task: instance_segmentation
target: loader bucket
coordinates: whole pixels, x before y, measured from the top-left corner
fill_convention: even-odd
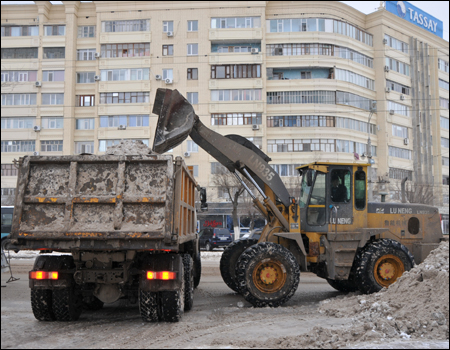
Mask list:
[[[189,135],[194,125],[195,112],[191,104],[176,90],[158,88],[156,94],[152,113],[159,115],[153,146],[153,151],[160,154],[169,151],[183,142]]]

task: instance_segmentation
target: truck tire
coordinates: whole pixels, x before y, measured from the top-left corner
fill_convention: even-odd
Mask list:
[[[236,279],[239,291],[249,303],[256,307],[266,307],[264,306],[276,307],[280,306],[289,300],[295,293],[298,287],[300,276],[300,268],[294,256],[289,250],[278,244],[270,242],[261,242],[250,247],[241,254],[236,266]]]
[[[201,276],[202,270],[201,261],[200,248],[197,255],[195,255],[194,260],[194,288],[197,288],[200,283]]]
[[[31,288],[31,305],[33,313],[36,319],[40,321],[53,321],[56,319],[52,309],[52,291],[47,289],[39,289]]]
[[[81,297],[77,295],[74,286],[71,287],[58,289],[54,289],[52,293],[52,309],[54,314],[57,321],[77,321],[82,311],[82,302]]]
[[[103,302],[96,297],[95,296],[91,296],[93,297],[87,302],[83,301],[83,308],[84,310],[93,311],[97,311],[103,308],[104,304]]]
[[[167,322],[179,322],[181,319],[184,312],[185,288],[184,278],[183,277],[181,288],[177,290],[169,291],[165,291],[159,292],[160,296],[160,312],[161,320]],[[184,269],[182,266],[182,271],[179,272],[184,276]]]
[[[184,297],[184,311],[188,311],[192,309],[194,300],[194,275],[193,262],[192,257],[188,254],[184,254],[183,257],[184,279],[185,286]]]
[[[335,280],[327,279],[328,284],[332,287],[338,291],[345,293],[355,292],[359,290],[355,282],[348,280]]]
[[[236,264],[241,254],[248,248],[253,245],[257,243],[257,239],[242,239],[231,243],[231,244],[226,247],[222,255],[220,262],[220,270],[222,278],[226,285],[235,292],[238,292],[238,288],[237,283],[235,278],[235,274]]]
[[[139,290],[139,308],[141,317],[144,322],[159,322],[158,297],[158,292],[150,292]]]
[[[356,284],[361,292],[367,294],[378,292],[383,288],[387,288],[395,282],[404,272],[409,270],[414,267],[414,258],[406,247],[397,241],[389,239],[382,239],[367,244],[360,253],[359,265],[356,270],[355,275]]]

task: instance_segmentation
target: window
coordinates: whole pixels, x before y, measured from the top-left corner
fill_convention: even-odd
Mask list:
[[[351,176],[350,171],[346,170],[333,170],[331,173],[331,184],[330,197],[333,203],[337,203],[342,202],[347,203],[350,201],[351,193],[351,179],[350,181]],[[365,173],[364,176],[364,183],[365,181]]]
[[[228,172],[227,168],[222,165],[222,164],[217,162],[213,162],[212,164],[211,162],[211,173],[212,175],[223,174],[227,174]]]
[[[443,108],[449,109],[449,99],[447,99],[440,97],[439,99],[440,103],[440,107]]]
[[[438,59],[438,64],[439,70],[443,71],[447,73],[449,73],[449,64],[448,62],[441,59]]]
[[[166,33],[170,31],[171,32],[173,32],[173,21],[163,21],[163,32]]]
[[[187,95],[187,99],[189,103],[194,104],[198,104],[198,92],[188,92]]]
[[[188,68],[187,71],[187,80],[198,80],[198,68]]]
[[[401,126],[393,124],[392,125],[392,135],[398,137],[404,138],[408,138],[408,128],[406,127]]]
[[[84,72],[80,73],[77,73],[77,83],[94,83],[95,81],[94,76],[95,78],[95,72]]]
[[[1,141],[1,152],[34,152],[35,150],[35,142],[34,140],[32,141]]]
[[[271,164],[271,167],[277,172],[279,176],[284,177],[288,177],[297,176],[299,172],[295,169],[301,165],[299,164]]]
[[[163,69],[162,71],[163,73],[162,78],[163,80],[168,79],[173,79],[173,70],[171,69]]]
[[[15,188],[1,188],[1,196],[15,196]],[[2,225],[7,224],[11,224],[12,222],[12,215],[14,214],[5,213],[3,214],[2,215]]]
[[[79,26],[78,29],[78,38],[94,38],[95,36],[95,26]]]
[[[227,113],[225,114],[211,114],[211,125],[229,125],[227,126],[236,125],[262,125],[262,113]]]
[[[63,93],[59,94],[54,94],[56,93],[51,94],[47,93],[43,93],[42,96],[42,104],[45,105],[62,105],[64,102],[64,95]]]
[[[38,36],[39,34],[39,27],[37,26],[2,26],[1,29],[1,35],[2,37],[7,36],[5,37],[12,36]]]
[[[412,171],[403,169],[395,168],[389,168],[389,178],[400,180],[404,179],[406,177],[410,180],[412,180]]]
[[[125,43],[123,44],[105,44],[101,45],[101,57],[105,58],[128,57],[137,57],[150,56],[150,43]]]
[[[33,82],[37,80],[37,71],[1,71],[1,82]]]
[[[366,77],[347,70],[339,69],[335,68],[337,69],[334,69],[335,73],[335,79],[338,80],[349,82],[357,85],[371,90],[375,90],[374,84],[374,80],[370,79]]]
[[[36,47],[34,48],[1,48],[1,59],[31,59],[38,58],[38,48]]]
[[[296,104],[313,103],[336,104],[336,91],[281,91],[279,92],[267,92],[267,104]]]
[[[173,45],[163,45],[162,54],[164,56],[173,56]]]
[[[261,78],[261,65],[257,64],[251,65],[241,64],[243,65],[229,65],[211,66],[211,79],[225,79],[254,78]]]
[[[355,206],[357,210],[362,210],[365,208],[366,204],[366,175],[364,171],[360,170],[359,170],[355,172]]]
[[[18,169],[12,164],[1,164],[1,176],[17,176],[18,172]]]
[[[149,115],[120,115],[115,116],[100,116],[100,128],[107,127],[117,127],[120,125],[125,125],[128,127],[145,127],[149,126]]]
[[[447,166],[448,168],[449,164],[449,157],[442,157],[442,164],[443,166]]]
[[[191,166],[193,167],[193,173],[194,177],[198,177],[199,175],[199,167],[200,166],[196,165]]]
[[[58,71],[43,71],[42,74],[43,74],[42,77],[43,81],[52,82],[52,81],[56,82],[60,82],[64,81],[65,72],[62,70]]]
[[[94,118],[85,118],[81,119],[77,119],[76,122],[76,129],[79,130],[93,130],[94,128]]]
[[[138,69],[119,69],[101,70],[101,81],[136,81],[149,80],[149,68]]]
[[[322,173],[317,173],[313,189],[311,194],[310,205],[307,212],[307,219],[308,225],[320,226],[326,224],[326,210],[325,206],[326,202],[326,174]]]
[[[2,105],[36,105],[36,95],[38,94],[3,94],[1,95],[2,101]]]
[[[450,182],[450,179],[448,175],[443,175],[443,182],[442,180],[443,185],[448,186],[449,186]]]
[[[142,20],[133,20],[111,21],[106,21],[102,22],[102,32],[122,32],[145,31],[150,31],[150,19],[144,19]]]
[[[301,72],[301,79],[311,79],[311,72],[309,71],[307,72]]]
[[[44,129],[63,129],[64,123],[64,118],[62,117],[43,117],[41,121],[41,127]]]
[[[445,148],[449,148],[449,138],[447,138],[441,137],[441,146]]]
[[[187,55],[190,56],[197,56],[198,54],[198,44],[187,44]]]
[[[388,101],[388,107],[389,111],[393,110],[395,114],[398,114],[409,117],[410,115],[410,107],[397,103],[396,103],[392,101]]]
[[[95,106],[95,102],[94,104],[95,99],[95,95],[77,95],[77,107],[90,107]]]
[[[95,60],[95,55],[96,49],[79,49],[81,50],[77,50],[77,59],[78,61],[89,60]]]
[[[409,65],[400,61],[387,57],[386,58],[386,66],[387,66],[392,70],[398,73],[408,76],[410,75],[409,71],[410,67]]]
[[[65,34],[65,25],[61,25],[45,26],[44,24],[44,35],[47,36],[64,36]]]
[[[46,59],[64,59],[65,57],[65,47],[50,47],[48,48],[44,47],[43,50],[43,58]]]
[[[449,89],[449,82],[445,81],[441,79],[439,79],[439,87],[444,89],[448,91]]]
[[[440,119],[440,124],[441,128],[448,130],[449,130],[449,118],[446,118],[441,116]]]
[[[80,142],[75,142],[75,154],[88,153],[93,154],[94,152],[94,142],[92,141],[78,141]]]
[[[386,87],[390,88],[393,91],[395,91],[405,95],[410,95],[410,87],[405,86],[395,82],[388,80],[386,80]]]
[[[45,141],[41,141],[41,151],[44,152],[62,152],[63,150],[63,140],[52,141],[46,140]]]
[[[187,143],[187,151],[193,153],[197,153],[198,151],[198,146],[194,141],[188,140]]]
[[[110,93],[100,93],[100,103],[103,104],[130,103],[149,103],[149,92],[112,92]]]
[[[234,52],[235,53],[250,53],[252,48],[253,47],[249,44],[244,46],[243,45],[237,46],[220,46],[213,44],[212,47],[213,53],[216,47],[218,53],[230,53]],[[259,49],[261,48],[259,47],[258,47]]]
[[[405,159],[411,160],[412,158],[412,153],[410,150],[406,149],[389,146],[389,156]]]
[[[252,143],[260,149],[262,149],[262,137],[247,137],[247,140],[251,141]]]
[[[385,35],[385,40],[387,41],[387,45],[397,50],[407,54],[409,53],[409,46],[408,44],[404,42],[394,38],[386,34]]]
[[[194,21],[187,21],[188,28],[187,31],[190,32],[197,32],[198,30],[198,21],[196,20]]]
[[[256,89],[250,90],[211,90],[211,101],[261,101],[262,97],[261,96],[261,89]]]
[[[216,29],[223,28],[261,28],[261,17],[227,17],[225,18],[211,18],[211,28],[213,29],[218,28]]]
[[[35,123],[35,117],[2,117],[1,120],[1,129],[26,129],[33,128]]]

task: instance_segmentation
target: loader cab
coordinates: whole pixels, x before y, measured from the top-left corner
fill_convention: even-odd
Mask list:
[[[301,227],[304,232],[321,232],[325,233],[330,231],[347,232],[354,231],[362,227],[366,227],[367,221],[367,164],[343,164],[321,163],[313,163],[297,168],[302,176],[300,200],[299,199],[300,207]]]

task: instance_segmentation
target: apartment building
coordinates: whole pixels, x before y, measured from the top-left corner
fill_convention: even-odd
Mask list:
[[[193,105],[202,122],[221,134],[238,134],[247,138],[262,149],[272,160],[271,164],[292,189],[296,186],[296,166],[316,161],[355,163],[373,162],[369,178],[374,200],[380,200],[380,193],[389,193],[387,200],[399,200],[400,180],[406,177],[413,186],[411,193],[423,192],[423,197],[430,197],[435,205],[448,207],[449,163],[449,100],[448,43],[436,32],[437,22],[429,20],[429,28],[414,22],[417,13],[409,11],[404,19],[389,8],[391,1],[368,16],[338,1],[233,1],[229,2],[177,1],[143,2],[107,1],[93,2],[63,1],[63,5],[53,5],[47,1],[36,1],[34,5],[2,5],[1,23],[2,93],[1,139],[2,173],[2,204],[10,204],[15,189],[17,171],[12,162],[24,155],[64,155],[84,153],[102,154],[107,148],[123,139],[140,140],[151,147],[157,119],[151,112],[157,88],[178,89]],[[207,186],[210,202],[225,203],[212,211],[209,218],[223,224],[229,211],[225,191],[214,183],[214,175],[220,168],[215,160],[189,139],[171,152],[175,156],[183,156],[200,184]]]

